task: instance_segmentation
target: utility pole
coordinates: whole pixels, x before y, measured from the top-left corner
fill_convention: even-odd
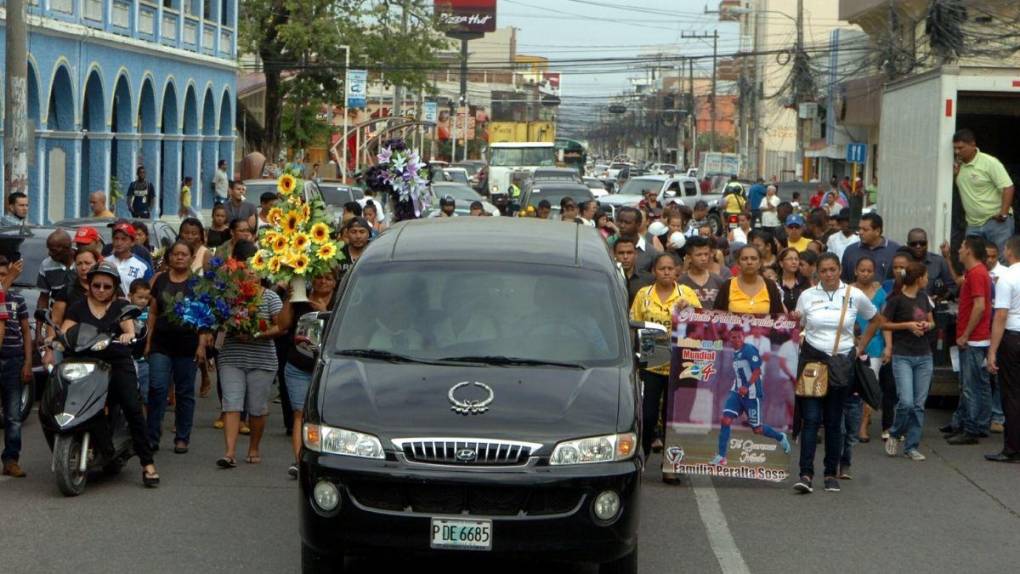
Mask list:
[[[461,39],[461,56],[460,91],[458,111],[458,116],[460,115],[460,111],[467,103],[468,44],[468,39]],[[468,154],[468,142],[469,140],[467,131],[468,125],[467,110],[464,109],[464,137],[463,156],[466,161]],[[453,161],[456,161],[456,154],[453,154]]]
[[[711,122],[710,145],[710,151],[716,151],[716,130],[717,108],[716,104],[717,86],[718,41],[718,31],[716,30],[710,34],[706,33],[702,34],[690,34],[682,33],[681,37],[684,39],[690,38],[695,39],[713,39],[712,76],[712,84],[710,100],[710,116]]]
[[[28,142],[27,107],[27,29],[25,0],[8,0],[6,4],[6,63],[4,141],[6,191],[8,195],[14,192],[26,193],[28,180]]]
[[[394,104],[393,115],[400,119],[403,114],[404,87],[398,84],[394,90]],[[401,31],[402,37],[407,37],[409,24],[409,18],[407,0],[400,0],[401,14]]]
[[[689,76],[689,102],[690,108],[689,112],[690,128],[688,135],[690,142],[691,155],[690,162],[687,167],[689,168],[696,165],[698,161],[697,150],[697,105],[694,87],[694,58],[688,58]]]
[[[802,79],[800,76],[803,72],[803,66],[807,65],[804,52],[803,23],[803,0],[798,0],[797,5],[796,28],[797,27],[795,65],[794,72],[795,76],[794,93],[797,106],[796,113],[796,156],[801,174],[801,180],[805,182],[809,180],[809,176],[804,155],[804,131],[803,120],[800,116],[800,105],[803,101]]]

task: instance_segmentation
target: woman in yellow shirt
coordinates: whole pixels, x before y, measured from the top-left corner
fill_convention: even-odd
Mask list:
[[[692,289],[676,282],[676,260],[670,252],[657,255],[653,263],[655,283],[639,290],[631,307],[631,320],[659,323],[672,332],[672,315],[674,308],[682,309],[690,306],[701,308],[700,300]],[[670,362],[664,364],[650,365],[640,373],[644,384],[643,406],[642,446],[646,457],[653,448],[653,442],[661,450],[661,442],[656,436],[659,418],[661,410],[660,405],[665,403],[665,395],[669,380]]]
[[[776,283],[761,275],[762,266],[760,253],[753,245],[746,245],[737,254],[740,273],[723,284],[715,301],[715,309],[734,313],[765,314],[780,314],[786,311],[782,299],[782,295]]]

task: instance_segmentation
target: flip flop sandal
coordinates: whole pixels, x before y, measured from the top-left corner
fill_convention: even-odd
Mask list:
[[[179,444],[174,446],[174,453],[179,454],[183,454],[188,453],[189,449],[188,445],[184,444]]]
[[[226,457],[222,457],[216,461],[217,466],[223,469],[229,469],[236,468],[237,464],[235,460],[231,458]]]
[[[142,475],[143,483],[145,487],[150,488],[157,488],[160,482],[160,478],[158,473],[149,474],[143,468]]]
[[[250,455],[245,458],[245,462],[249,464],[260,464],[262,459],[260,455],[256,455],[254,456]]]

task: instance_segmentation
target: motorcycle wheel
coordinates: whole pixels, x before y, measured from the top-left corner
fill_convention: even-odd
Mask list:
[[[87,481],[87,474],[80,471],[79,467],[81,454],[82,438],[78,433],[73,435],[57,435],[54,444],[55,471],[58,488],[62,494],[69,497],[78,496],[84,492]]]

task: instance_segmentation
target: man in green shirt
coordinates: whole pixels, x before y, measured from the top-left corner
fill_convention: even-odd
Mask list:
[[[956,160],[954,164],[954,173],[966,219],[968,236],[978,236],[998,246],[1000,253],[1003,252],[1003,244],[1014,234],[1014,222],[1011,208],[1014,195],[1014,185],[1003,165],[998,159],[977,149],[975,135],[970,129],[961,129],[954,134],[953,143]]]

